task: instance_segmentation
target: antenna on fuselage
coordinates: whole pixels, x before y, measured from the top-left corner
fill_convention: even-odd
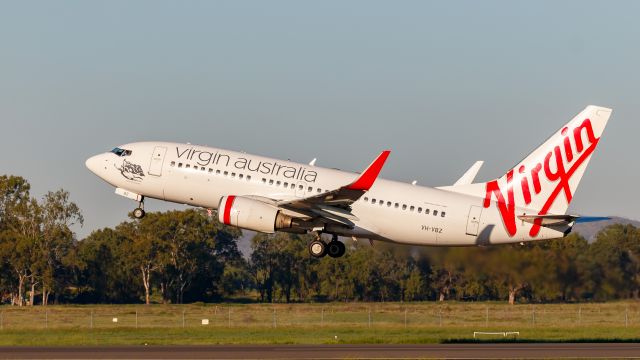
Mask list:
[[[315,166],[317,159],[318,158],[314,158],[313,160],[309,162],[310,167],[311,166]]]
[[[411,182],[411,185],[415,185],[414,186],[417,184],[417,180],[415,180]]]

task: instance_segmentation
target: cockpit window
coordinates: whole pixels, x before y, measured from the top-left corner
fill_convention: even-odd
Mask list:
[[[133,151],[124,149],[118,148],[117,147],[110,151],[120,157],[129,156],[133,153],[131,152]]]

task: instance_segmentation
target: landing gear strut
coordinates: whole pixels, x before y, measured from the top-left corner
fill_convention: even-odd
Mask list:
[[[139,202],[139,207],[133,210],[133,214],[134,218],[138,219],[142,219],[145,215],[146,214],[144,208],[144,198],[143,196]]]

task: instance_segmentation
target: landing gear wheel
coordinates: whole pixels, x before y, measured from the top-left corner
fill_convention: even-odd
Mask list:
[[[135,208],[133,212],[133,216],[137,219],[142,219],[145,215],[146,214],[144,210],[141,208]]]
[[[327,247],[325,243],[319,240],[315,240],[310,243],[308,247],[310,255],[316,258],[320,258],[324,257],[327,253]]]
[[[327,246],[327,252],[329,256],[333,258],[337,258],[341,257],[345,254],[346,250],[346,249],[345,245],[341,242],[337,240],[332,240]]]
[[[138,219],[142,219],[145,215],[146,214],[144,210],[144,197],[143,195],[140,199],[138,208],[134,209],[133,214],[134,218]]]

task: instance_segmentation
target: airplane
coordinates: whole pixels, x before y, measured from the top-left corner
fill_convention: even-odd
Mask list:
[[[337,259],[345,254],[345,247],[338,236],[403,244],[437,246],[481,246],[553,239],[566,236],[580,217],[566,212],[611,114],[611,109],[589,105],[523,160],[500,177],[486,182],[473,182],[483,162],[476,162],[453,186],[429,187],[378,178],[391,151],[385,150],[360,174],[315,166],[316,158],[309,165],[205,146],[167,142],[138,142],[118,146],[111,151],[91,157],[86,161],[86,168],[115,188],[115,193],[138,202],[138,206],[133,212],[134,217],[139,219],[145,216],[144,199],[151,198],[200,207],[217,212],[218,220],[227,225],[264,233],[286,232],[317,235],[308,245],[310,255],[317,258],[327,255]],[[331,234],[331,241],[324,242],[320,234]]]

